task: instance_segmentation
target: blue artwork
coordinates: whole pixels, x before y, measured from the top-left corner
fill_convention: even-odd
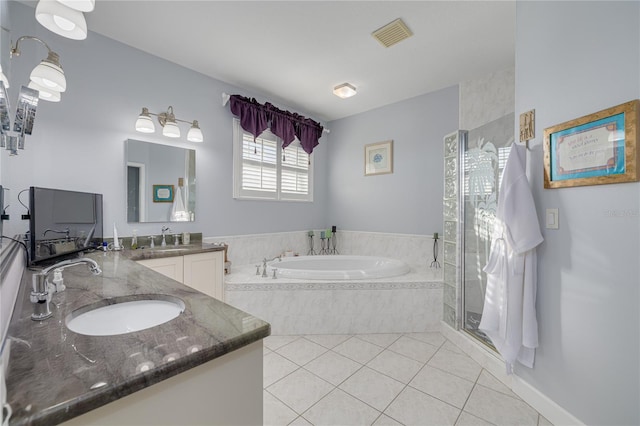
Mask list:
[[[563,130],[552,134],[550,141],[551,153],[551,181],[604,176],[625,173],[625,130],[624,112],[613,116]]]
[[[381,154],[377,153],[374,155],[373,162],[375,163],[379,163],[383,161],[383,156]]]

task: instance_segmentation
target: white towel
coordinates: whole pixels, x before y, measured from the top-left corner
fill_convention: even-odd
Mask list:
[[[513,143],[502,177],[501,189],[499,195],[492,246],[489,261],[484,270],[487,274],[487,284],[482,318],[479,329],[487,334],[505,361],[508,373],[512,373],[512,368],[516,360],[529,368],[533,367],[535,349],[538,345],[538,336],[535,306],[536,284],[536,256],[535,249],[543,240],[533,198],[525,173],[525,163],[526,147]]]
[[[178,186],[176,193],[175,193],[172,207],[170,221],[189,221],[189,214],[186,210],[185,205],[183,201],[182,191],[182,187]]]

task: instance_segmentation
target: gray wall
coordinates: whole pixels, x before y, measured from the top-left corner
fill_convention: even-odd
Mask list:
[[[540,219],[546,208],[560,208],[559,230],[543,230],[545,241],[539,249],[538,286],[538,313],[540,342],[534,370],[522,368],[516,372],[586,424],[623,425],[639,424],[640,348],[639,287],[640,183],[630,183],[544,190],[543,185],[542,135],[545,128],[637,98],[640,94],[640,77],[639,52],[640,2],[517,2],[516,78],[516,114],[536,108],[536,138],[529,156],[530,179]]]
[[[324,172],[327,142],[324,137],[314,152],[316,184],[313,203],[288,203],[232,200],[232,113],[221,104],[221,93],[238,93],[273,103],[286,109],[278,100],[261,98],[259,94],[234,87],[91,32],[87,40],[80,42],[60,37],[43,28],[34,18],[34,9],[16,2],[9,2],[11,36],[14,40],[23,35],[33,35],[44,39],[59,55],[67,78],[68,88],[59,104],[40,101],[32,136],[27,137],[26,150],[11,158],[2,150],[2,184],[11,189],[11,221],[5,224],[5,235],[26,231],[28,224],[19,220],[24,211],[17,201],[17,193],[31,185],[104,193],[105,234],[110,236],[113,222],[117,222],[120,235],[129,235],[134,227],[141,234],[159,234],[161,224],[140,224],[130,225],[126,224],[124,141],[130,138],[152,142],[157,141],[167,143],[169,139],[162,136],[157,124],[155,134],[145,135],[134,131],[135,121],[143,106],[158,114],[172,104],[177,117],[186,120],[198,119],[205,138],[204,144],[189,144],[184,136],[175,144],[196,149],[198,181],[196,223],[172,223],[173,232],[202,232],[206,236],[242,234],[310,229],[325,226],[322,214],[326,199]],[[46,50],[36,42],[26,41],[21,44],[22,56],[10,60],[10,100],[16,99],[18,86],[28,83],[28,76],[35,65],[46,56]],[[189,127],[185,125],[181,129],[184,135]]]
[[[418,234],[441,232],[442,226],[443,170],[443,137],[458,128],[458,87],[455,86],[328,123],[331,133],[327,159],[329,198],[327,220],[340,228],[350,230]],[[394,170],[392,174],[364,176],[364,145],[394,139],[393,154]]]

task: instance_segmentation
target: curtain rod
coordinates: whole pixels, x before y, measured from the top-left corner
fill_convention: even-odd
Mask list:
[[[230,95],[225,92],[223,92],[222,95],[222,105],[223,107],[226,106],[230,99],[231,95]],[[330,129],[324,128],[323,127],[323,132],[329,133],[331,132]]]

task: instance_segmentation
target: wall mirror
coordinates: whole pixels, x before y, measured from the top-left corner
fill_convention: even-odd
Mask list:
[[[129,139],[125,143],[125,153],[127,208],[127,222],[189,222],[195,220],[195,189],[196,181],[195,150]]]

